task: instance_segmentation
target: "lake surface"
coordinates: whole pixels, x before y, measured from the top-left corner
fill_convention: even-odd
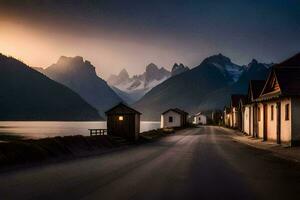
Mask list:
[[[12,135],[21,136],[27,138],[35,139],[42,138],[59,136],[82,135],[88,136],[89,134],[88,129],[106,129],[106,122],[100,121],[78,122],[46,121],[28,121],[24,122],[20,121],[14,122],[16,121],[0,121],[0,135]],[[160,122],[143,121],[141,124],[140,131],[142,132],[159,128],[160,126]]]

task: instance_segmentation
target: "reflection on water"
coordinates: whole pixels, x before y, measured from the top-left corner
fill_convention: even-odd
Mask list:
[[[99,128],[106,129],[106,122],[93,121],[91,122],[67,122],[39,121],[22,122],[8,121],[2,121],[0,124],[0,134],[7,135],[15,135],[22,136],[26,138],[41,138],[58,136],[79,135],[89,135],[88,129],[101,129]],[[160,127],[160,122],[155,122],[145,121],[141,123],[141,132],[149,130],[156,129]]]

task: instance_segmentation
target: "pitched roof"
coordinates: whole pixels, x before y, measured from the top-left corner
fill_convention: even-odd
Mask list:
[[[295,55],[285,60],[280,63],[273,66],[274,67],[294,67],[298,68],[300,65],[300,52]]]
[[[238,107],[240,100],[240,99],[245,97],[245,95],[239,94],[232,94],[231,97],[231,107]]]
[[[299,53],[294,56],[272,67],[272,70],[267,80],[259,98],[259,100],[267,99],[282,96],[300,96],[300,53]],[[273,93],[271,92],[268,93],[266,90],[268,84],[273,76],[275,76],[280,88],[280,92]]]
[[[248,103],[248,96],[247,95],[243,95],[240,99],[239,102],[239,106],[242,106]]]
[[[300,62],[299,65],[296,69],[296,67],[291,67],[275,68],[274,71],[276,75],[281,91],[281,95],[286,96],[299,96],[300,94]]]
[[[141,115],[141,113],[130,107],[121,102],[121,103],[118,104],[107,111],[105,113],[106,115],[113,114],[121,114],[119,115],[126,114],[137,114]]]
[[[171,111],[175,112],[181,115],[188,115],[188,113],[178,108],[173,108],[169,109],[163,112],[162,115],[163,115],[168,112]]]
[[[251,101],[252,101],[258,98],[260,95],[264,87],[266,81],[264,80],[251,80],[249,84],[249,89],[250,95],[249,97]]]

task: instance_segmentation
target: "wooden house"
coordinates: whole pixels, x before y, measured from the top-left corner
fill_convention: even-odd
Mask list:
[[[206,125],[207,123],[207,119],[206,115],[205,115],[200,112],[196,114],[195,114],[193,118],[193,124],[202,125]]]
[[[258,131],[258,137],[264,139],[262,140],[274,141],[291,145],[299,143],[300,139],[300,69],[300,53],[279,64],[273,66],[268,78],[260,95],[256,101],[258,105],[257,111]]]
[[[228,107],[224,107],[223,122],[226,127],[230,127],[231,123],[231,109]]]
[[[161,114],[161,128],[179,127],[183,127],[187,125],[187,123],[188,113],[182,110],[177,108],[172,108],[174,109],[169,109]]]
[[[248,104],[248,100],[247,95],[244,95],[240,98],[239,103],[238,109],[239,111],[239,120],[238,129],[243,132],[244,132],[245,122],[246,122],[244,117],[248,118],[247,112],[248,110],[246,105]]]
[[[130,140],[137,140],[139,135],[140,129],[140,117],[141,113],[126,105],[122,103],[120,103],[114,107],[109,110],[105,112],[107,117],[107,134],[110,135],[123,137]]]
[[[251,80],[249,83],[248,90],[248,94],[245,102],[244,102],[242,110],[243,110],[243,126],[242,131],[246,134],[255,137],[257,137],[257,102],[255,101],[259,96],[261,93],[265,83],[265,80]]]
[[[233,94],[232,96],[231,94],[230,110],[231,108],[230,119],[230,127],[233,128],[241,128],[242,118],[242,114],[240,109],[240,105],[239,105],[241,98],[245,98],[245,95],[237,94]]]

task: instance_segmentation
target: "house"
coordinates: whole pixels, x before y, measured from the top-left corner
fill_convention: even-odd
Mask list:
[[[255,101],[259,96],[260,95],[265,83],[265,80],[251,80],[249,83],[248,90],[248,94],[245,102],[244,102],[242,110],[243,110],[243,126],[242,131],[246,134],[255,137],[257,137],[257,102]]]
[[[203,125],[207,124],[207,117],[203,114],[200,112],[194,115],[193,124],[199,124]]]
[[[232,96],[231,94],[230,110],[231,108],[230,117],[230,127],[233,128],[237,128],[241,129],[242,117],[242,115],[239,104],[241,99],[241,98],[245,98],[245,95],[237,94],[233,94]]]
[[[173,108],[166,111],[161,114],[161,128],[174,127],[183,127],[187,125],[187,121],[188,113],[184,111],[177,108]]]
[[[105,113],[107,117],[107,134],[109,135],[123,137],[130,140],[137,140],[139,135],[140,129],[140,117],[141,113],[126,105],[122,103],[121,103],[107,111]]]
[[[247,106],[246,106],[248,103],[248,99],[247,97],[249,96],[243,95],[239,100],[239,104],[238,108],[239,112],[239,119],[240,121],[238,125],[238,129],[243,132],[244,132],[245,125],[247,126],[248,124],[244,124],[248,122],[246,121],[244,116],[246,116],[247,119],[248,117],[247,113],[248,111]]]
[[[296,144],[300,142],[300,71],[300,52],[298,54],[279,64],[273,66],[260,95],[256,100],[257,104],[257,135],[265,141],[275,141],[280,144],[281,143],[292,145]]]
[[[224,107],[223,122],[226,127],[230,127],[231,123],[231,115],[232,117],[231,113],[231,109],[228,107]]]

